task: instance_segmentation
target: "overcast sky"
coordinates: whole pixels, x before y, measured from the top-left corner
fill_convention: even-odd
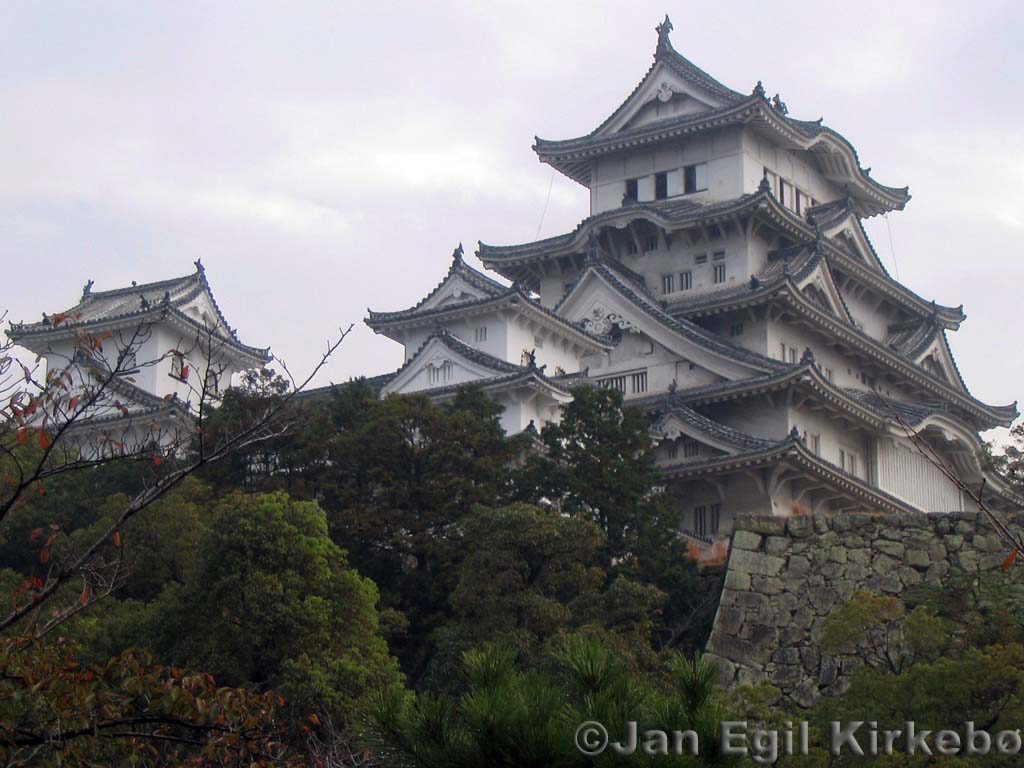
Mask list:
[[[401,363],[401,347],[362,325],[366,308],[402,309],[425,295],[446,271],[454,245],[521,243],[570,230],[589,212],[587,190],[541,166],[530,148],[535,134],[556,140],[588,133],[620,103],[649,67],[656,40],[654,25],[670,12],[674,47],[727,85],[747,94],[760,78],[769,94],[780,92],[795,118],[824,120],[850,140],[880,183],[911,187],[911,204],[888,219],[869,219],[868,230],[888,269],[919,293],[949,306],[963,303],[969,320],[950,340],[968,384],[979,398],[999,405],[1024,397],[1024,356],[1019,354],[1024,220],[1024,10],[1019,2],[678,2],[621,3],[422,3],[269,3],[3,2],[0,6],[0,304],[14,320],[33,320],[76,303],[87,278],[99,290],[186,274],[201,257],[219,303],[245,343],[272,347],[296,372],[310,368],[333,329],[355,323],[357,328],[317,384],[393,370]]]

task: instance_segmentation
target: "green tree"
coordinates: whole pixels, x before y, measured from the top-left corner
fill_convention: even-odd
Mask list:
[[[593,520],[606,534],[609,561],[634,555],[649,524],[665,516],[651,493],[658,481],[646,416],[638,409],[622,408],[622,394],[611,388],[580,387],[573,391],[574,399],[564,410],[560,423],[549,423],[540,431],[545,452],[531,456],[515,479],[518,498],[531,503],[552,503],[563,513]]]
[[[457,568],[457,581],[449,599],[453,616],[434,632],[438,653],[431,678],[442,686],[455,678],[454,671],[463,653],[485,641],[499,641],[523,655],[538,654],[546,641],[583,626],[605,630],[617,636],[624,651],[631,656],[649,657],[648,635],[653,617],[666,596],[654,587],[619,576],[610,582],[602,559],[605,537],[600,528],[591,521],[524,504],[515,504],[495,509],[480,507],[463,519],[459,526],[464,554]]]
[[[394,643],[408,674],[415,680],[424,671],[431,654],[429,635],[450,615],[449,596],[455,585],[460,543],[458,523],[478,505],[493,505],[505,495],[510,465],[517,453],[516,442],[505,438],[498,419],[500,408],[476,391],[462,392],[450,406],[438,407],[424,397],[367,398],[357,412],[343,413],[351,421],[334,436],[328,447],[329,468],[322,485],[322,503],[329,512],[332,537],[349,552],[354,566],[379,586],[384,607],[401,613],[408,624],[408,633]],[[343,398],[334,405],[345,409],[350,402]]]
[[[673,656],[657,675],[645,676],[632,673],[614,650],[594,637],[572,636],[545,656],[543,665],[523,667],[514,650],[502,644],[486,644],[463,655],[463,692],[457,695],[422,694],[415,702],[397,697],[382,697],[371,716],[370,731],[385,765],[425,768],[530,767],[545,768],[642,765],[691,766],[735,764],[717,752],[717,724],[725,716],[714,684],[715,668],[703,660]],[[619,756],[609,751],[595,758],[584,755],[575,745],[575,730],[586,720],[605,724],[613,740],[625,740],[626,722],[637,720],[643,729],[694,730],[698,735],[699,755],[648,757],[639,747],[633,755]]]
[[[206,669],[229,684],[272,688],[283,694],[294,712],[314,712],[322,708],[339,724],[349,723],[369,692],[401,688],[401,676],[380,634],[376,606],[378,596],[374,584],[348,567],[344,552],[328,538],[326,517],[315,503],[294,501],[282,493],[255,495],[233,494],[219,502],[202,540],[194,578],[182,588],[170,588],[166,596],[154,604],[153,618],[158,624],[158,649],[170,660]]]

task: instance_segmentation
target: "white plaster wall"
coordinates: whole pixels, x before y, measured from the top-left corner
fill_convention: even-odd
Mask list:
[[[823,176],[814,161],[807,152],[789,150],[779,146],[769,139],[746,128],[742,136],[742,182],[743,192],[751,193],[756,191],[763,177],[763,172],[765,167],[815,198],[820,204],[838,199],[842,196],[842,190]]]
[[[842,295],[855,321],[859,323],[863,331],[868,335],[877,340],[884,340],[888,335],[888,327],[893,321],[893,308],[887,304],[886,308],[878,309],[876,301],[870,300],[863,297],[857,297],[844,291]]]
[[[654,173],[669,172],[668,191],[670,197],[681,194],[684,189],[681,170],[684,166],[700,163],[708,163],[708,190],[689,195],[696,200],[722,200],[737,197],[742,193],[741,133],[739,128],[729,128],[665,144],[655,148],[645,148],[599,158],[594,162],[591,190],[591,213],[594,214],[620,207],[625,189],[625,179],[638,178],[638,198],[642,201],[654,200]]]
[[[928,512],[963,511],[965,499],[959,488],[952,482],[908,441],[902,438],[885,436],[877,441],[878,484],[880,488]]]

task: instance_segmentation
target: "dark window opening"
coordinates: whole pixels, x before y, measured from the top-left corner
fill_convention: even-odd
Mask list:
[[[638,201],[638,179],[627,179],[625,182],[625,190],[624,199],[631,201]]]
[[[654,182],[655,180],[655,199],[660,200],[668,197],[667,173],[665,172],[655,173]]]

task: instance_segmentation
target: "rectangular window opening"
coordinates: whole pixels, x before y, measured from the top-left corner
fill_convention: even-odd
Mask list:
[[[666,172],[660,172],[655,174],[654,178],[655,186],[655,200],[661,200],[668,197],[668,180]]]

